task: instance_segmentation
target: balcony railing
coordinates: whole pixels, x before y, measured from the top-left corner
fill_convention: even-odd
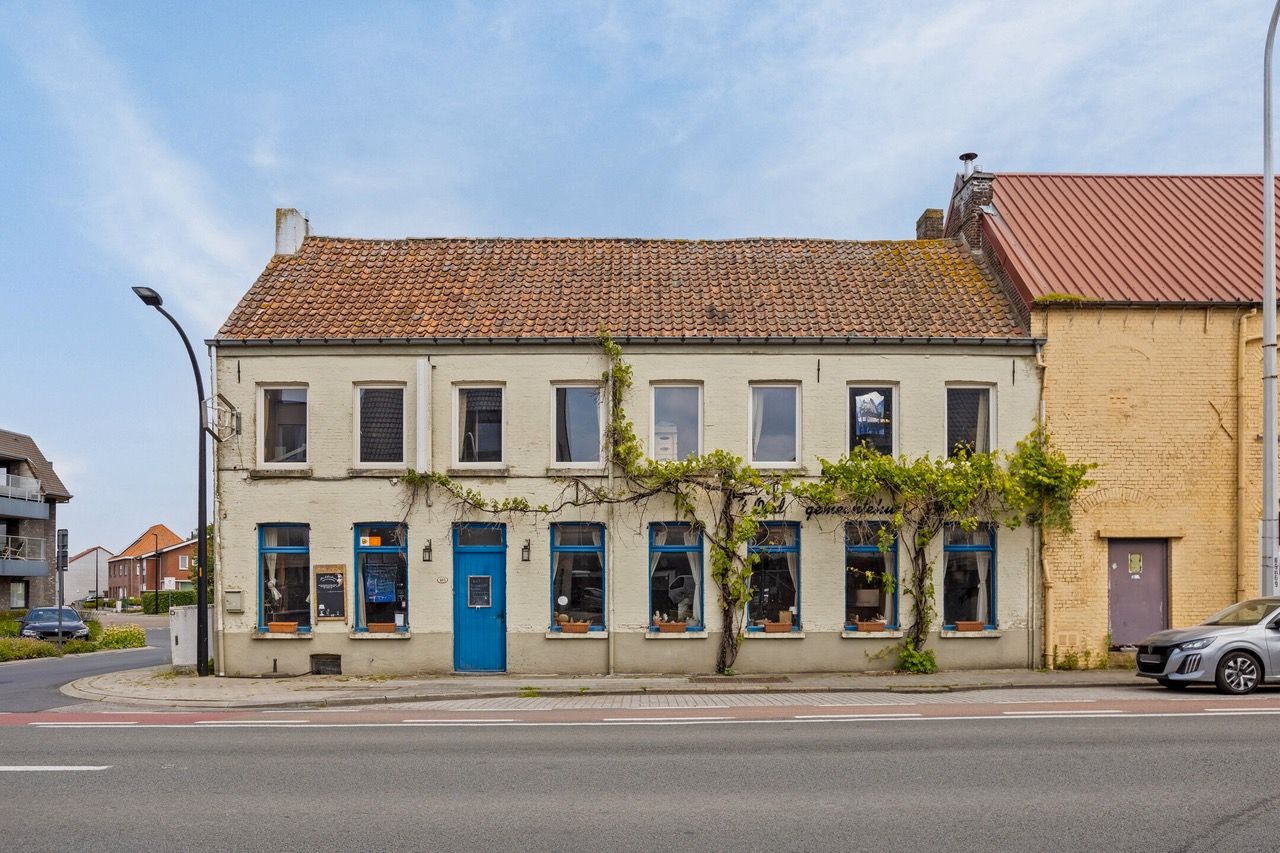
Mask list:
[[[12,497],[23,500],[40,501],[42,498],[40,481],[38,479],[9,474],[0,476],[0,496]]]
[[[0,560],[24,560],[43,561],[45,553],[45,540],[41,538],[18,536],[0,536]]]

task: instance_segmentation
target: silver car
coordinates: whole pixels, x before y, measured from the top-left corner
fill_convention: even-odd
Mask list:
[[[1136,649],[1138,676],[1152,678],[1169,689],[1179,689],[1193,683],[1215,683],[1221,693],[1248,694],[1263,682],[1280,682],[1280,597],[1248,600],[1228,607],[1195,627],[1162,631],[1149,636]]]

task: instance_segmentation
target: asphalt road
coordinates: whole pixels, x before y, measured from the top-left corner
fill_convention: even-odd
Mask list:
[[[41,659],[0,664],[0,712],[30,712],[71,705],[77,701],[58,692],[61,686],[78,678],[114,671],[161,664],[168,661],[169,632],[167,628],[147,629],[148,648],[114,652]]]
[[[0,772],[6,843],[14,850],[477,850],[1040,851],[1260,851],[1280,847],[1280,785],[1271,758],[1277,744],[1275,716],[1200,716],[887,720],[597,727],[323,727],[322,713],[297,713],[321,725],[271,728],[41,728],[25,723],[0,727],[0,764],[9,766],[87,765],[106,769]],[[295,714],[275,717],[285,727]]]

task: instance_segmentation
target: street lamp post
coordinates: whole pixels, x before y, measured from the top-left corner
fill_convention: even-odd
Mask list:
[[[161,556],[160,547],[158,543],[158,532],[154,532],[153,537],[155,544],[155,559],[156,563],[155,578],[155,589],[153,593],[154,609],[156,614],[159,615],[159,595],[161,571]]]
[[[1275,230],[1275,195],[1272,148],[1271,68],[1277,24],[1280,19],[1280,1],[1278,1],[1271,17],[1264,53],[1264,159],[1263,192],[1264,197],[1263,236],[1264,267],[1263,294],[1263,488],[1260,540],[1260,594],[1266,596],[1275,595],[1277,588],[1277,537],[1280,533],[1277,515],[1277,397]]]
[[[144,304],[154,308],[170,322],[180,335],[188,354],[195,379],[197,393],[198,435],[198,510],[197,551],[200,561],[200,569],[197,587],[197,673],[200,677],[209,675],[208,618],[208,594],[207,577],[203,567],[207,553],[207,500],[206,423],[203,381],[195,354],[187,335],[175,318],[162,308],[162,297],[150,287],[132,287],[133,291]]]

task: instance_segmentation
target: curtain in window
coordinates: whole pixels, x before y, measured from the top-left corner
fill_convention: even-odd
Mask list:
[[[991,558],[989,554],[976,554],[976,562],[978,574],[977,619],[984,624],[991,624],[990,611],[990,578]]]
[[[752,388],[753,399],[752,414],[752,459],[758,456],[764,421],[764,396],[760,388]]]
[[[798,606],[798,592],[797,571],[798,555],[794,552],[785,552],[786,563],[792,584],[792,587],[796,592],[794,605]]]
[[[975,452],[985,453],[990,451],[990,438],[989,415],[990,394],[987,390],[977,393],[977,408]]]

